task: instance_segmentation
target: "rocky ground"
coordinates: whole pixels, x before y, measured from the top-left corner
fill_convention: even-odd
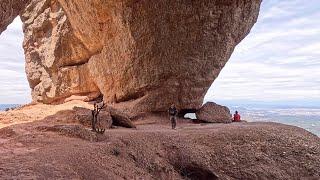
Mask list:
[[[300,128],[274,123],[242,123],[220,124],[194,124],[189,121],[180,119],[177,130],[172,130],[165,117],[153,115],[142,117],[135,121],[137,129],[128,129],[117,127],[108,130],[102,135],[91,132],[89,128],[82,126],[71,116],[64,114],[66,109],[71,109],[75,106],[91,108],[91,104],[74,101],[61,105],[29,105],[16,110],[0,113],[0,179],[189,179],[305,179],[320,179],[320,138]]]

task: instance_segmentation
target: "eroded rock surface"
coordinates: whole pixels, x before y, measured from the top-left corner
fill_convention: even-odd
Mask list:
[[[196,113],[196,116],[198,120],[210,123],[231,123],[232,121],[232,116],[229,109],[227,107],[219,105],[215,103],[211,102],[208,102],[202,106]]]
[[[14,18],[18,16],[19,14],[26,6],[31,0],[1,0],[0,5],[0,35],[14,19]]]
[[[32,89],[32,96],[34,100],[46,103],[51,103],[68,97],[72,95],[83,95],[98,94],[99,90],[90,75],[88,66],[85,65],[90,55],[86,48],[77,38],[73,32],[67,17],[59,3],[55,1],[47,0],[40,0],[36,1],[32,1],[23,12],[21,16],[24,23],[24,30],[25,36],[24,45],[26,60],[26,71],[30,86]]]
[[[83,107],[93,107],[89,104],[77,101],[58,105],[48,105],[40,104],[32,105],[8,112],[0,112],[0,173],[0,179],[213,179],[217,177],[221,179],[244,179],[248,180],[265,179],[319,179],[320,159],[320,138],[301,128],[276,123],[252,122],[245,123],[215,124],[198,125],[180,121],[177,130],[172,130],[166,116],[159,121],[157,117],[154,122],[167,122],[165,123],[151,123],[140,124],[137,129],[133,130],[125,128],[107,129],[104,134],[97,134],[82,126],[79,121],[66,115],[66,111],[57,111],[67,105],[69,110],[75,105]],[[38,110],[51,109],[56,112],[49,118],[39,119]],[[1,124],[5,121],[16,124],[2,129]],[[29,116],[30,122],[21,121],[21,116],[26,118]],[[148,117],[152,122],[154,117]]]
[[[125,113],[120,110],[116,109],[112,107],[107,107],[107,112],[109,112],[112,118],[113,123],[114,125],[128,128],[136,128],[136,127],[129,117],[128,117],[126,113]]]
[[[137,1],[129,0],[111,1],[93,0],[89,1],[85,0],[70,1],[64,0],[32,0],[21,13],[21,18],[24,23],[26,64],[27,75],[34,100],[46,103],[58,102],[72,95],[83,96],[102,93],[106,102],[113,103],[122,103],[121,107],[136,112],[165,111],[170,104],[175,103],[180,110],[200,108],[204,95],[229,58],[235,47],[248,33],[256,21],[258,14],[261,0],[205,0],[195,1],[185,0],[179,1],[159,0],[147,0]]]
[[[74,108],[73,109],[73,114],[75,114],[75,119],[80,122],[80,124],[87,127],[88,128],[92,128],[92,110],[85,108],[80,107],[76,107]],[[113,121],[111,116],[109,112],[107,111],[101,111],[98,116],[98,120],[96,126],[97,128],[102,129],[109,129],[112,127]]]

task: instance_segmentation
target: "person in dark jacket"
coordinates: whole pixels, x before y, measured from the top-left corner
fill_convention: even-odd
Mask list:
[[[176,117],[178,113],[178,111],[175,106],[176,105],[172,104],[168,111],[170,119],[172,125],[172,129],[175,129],[176,127],[177,122]]]

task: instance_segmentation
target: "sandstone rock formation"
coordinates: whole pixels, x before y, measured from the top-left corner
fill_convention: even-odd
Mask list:
[[[127,115],[128,114],[124,113],[120,110],[116,109],[112,107],[107,107],[107,111],[109,112],[111,116],[113,121],[113,125],[118,126],[120,126],[128,128],[136,128],[136,127],[131,120]]]
[[[88,109],[80,107],[77,107],[73,108],[73,114],[75,114],[75,119],[80,122],[80,124],[85,126],[88,128],[92,128],[92,113],[90,109]],[[113,121],[111,116],[109,112],[105,111],[101,111],[98,116],[98,119],[96,127],[100,129],[109,129],[112,127]]]
[[[98,122],[97,127],[103,127],[103,129],[110,129],[112,125],[116,126],[119,126],[129,128],[136,128],[136,127],[128,116],[120,110],[118,110],[112,107],[108,107],[100,111],[98,118]],[[64,114],[63,115],[71,119],[76,119],[80,124],[86,126],[84,127],[91,128],[92,126],[92,113],[90,109],[79,107],[74,107],[72,111],[69,112],[75,117],[66,116],[68,115]]]
[[[229,109],[227,107],[219,105],[215,103],[211,102],[208,102],[202,106],[196,113],[196,116],[198,120],[210,123],[231,123],[232,121],[232,116]]]
[[[248,123],[214,124],[198,125],[180,122],[178,130],[172,130],[169,124],[140,124],[137,130],[124,129],[126,128],[108,130],[103,134],[96,134],[65,115],[66,111],[56,111],[66,104],[52,105],[37,104],[8,112],[0,112],[0,173],[0,179],[178,179],[213,179],[217,177],[221,179],[244,179],[248,180],[265,179],[320,179],[320,138],[300,128],[276,123],[250,122]],[[56,113],[51,118],[39,119],[38,111],[43,108],[55,109]],[[5,121],[14,125],[2,128]],[[165,122],[168,118],[164,119],[154,122]],[[90,106],[81,101],[83,107]],[[28,115],[31,121],[25,122]],[[72,107],[70,101],[67,106]]]
[[[124,103],[121,107],[137,112],[164,111],[171,103],[175,103],[178,108],[186,111],[200,108],[205,93],[226,63],[237,44],[247,35],[257,19],[261,0],[203,0],[195,1],[185,0],[179,1],[159,0],[147,0],[137,1],[129,0],[111,1],[93,0],[89,1],[85,0],[70,1],[64,0],[31,0],[31,2],[20,0],[18,5],[10,3],[9,7],[15,9],[14,13],[0,12],[0,17],[7,16],[6,22],[0,24],[2,30],[20,12],[24,27],[25,38],[24,45],[26,60],[26,72],[32,92],[32,96],[35,101],[50,103],[58,102],[72,95],[86,96],[102,93],[106,102],[113,103]]]
[[[14,18],[18,16],[19,14],[26,6],[30,1],[31,0],[1,0],[0,5],[0,34],[4,31],[9,24],[14,20]]]

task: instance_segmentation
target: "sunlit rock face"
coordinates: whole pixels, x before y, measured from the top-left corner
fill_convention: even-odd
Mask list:
[[[61,6],[57,1],[45,0],[33,0],[25,9],[21,15],[22,20],[24,23],[25,40],[23,45],[25,50],[26,64],[26,71],[30,86],[32,89],[32,96],[34,100],[47,103],[51,103],[75,94],[84,95],[88,95],[99,91],[99,90],[89,73],[88,67],[86,64],[91,55],[85,46],[74,34],[67,17]]]
[[[174,1],[170,0],[108,0],[79,0],[75,1],[65,0],[34,0],[20,13],[24,24],[25,41],[24,46],[26,57],[26,70],[34,101],[52,103],[73,95],[86,95],[102,93],[106,102],[121,104],[122,108],[130,109],[135,112],[164,111],[173,102],[180,110],[197,109],[201,106],[205,93],[226,63],[237,44],[247,35],[257,19],[261,0],[178,0]]]

